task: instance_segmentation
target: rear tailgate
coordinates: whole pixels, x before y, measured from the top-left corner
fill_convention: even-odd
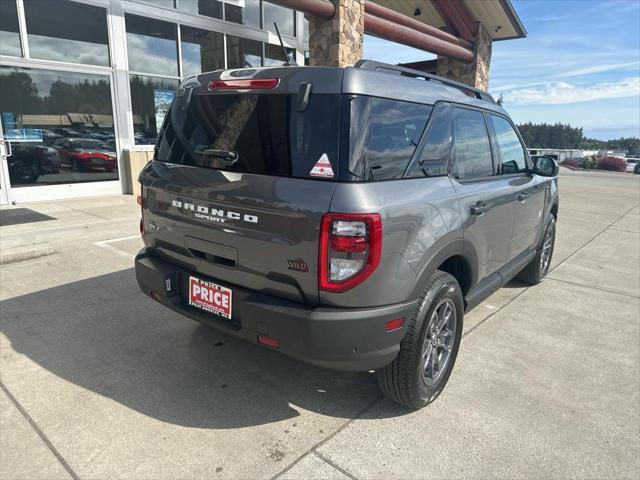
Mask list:
[[[154,160],[145,169],[140,178],[143,188],[144,203],[145,243],[164,258],[231,288],[235,285],[288,299],[313,305],[318,304],[318,280],[317,271],[319,232],[322,214],[328,211],[335,184],[332,176],[315,177],[311,172],[318,161],[328,159],[331,166],[337,172],[339,136],[339,95],[311,95],[307,108],[300,112],[296,96],[283,88],[274,90],[210,91],[200,84],[192,91],[181,89],[168,114],[159,137]]]

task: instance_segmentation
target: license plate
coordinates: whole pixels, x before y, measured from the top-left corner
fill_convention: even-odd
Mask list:
[[[219,315],[227,319],[231,319],[232,309],[232,293],[231,289],[206,281],[191,276],[189,280],[189,305],[193,306],[202,310]]]

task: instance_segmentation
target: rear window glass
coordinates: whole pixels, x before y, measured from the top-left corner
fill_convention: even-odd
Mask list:
[[[420,104],[374,97],[361,96],[353,99],[350,106],[350,146],[349,169],[351,174],[365,181],[386,180],[402,177],[417,146],[426,124],[432,107]]]
[[[297,95],[281,94],[213,94],[197,95],[188,93],[175,98],[161,132],[156,151],[156,160],[181,164],[207,166],[211,168],[248,173],[313,178],[309,173],[320,159],[326,157],[337,175],[338,161],[340,95],[311,95],[305,112],[298,112],[296,108]],[[325,175],[324,179],[333,178]]]

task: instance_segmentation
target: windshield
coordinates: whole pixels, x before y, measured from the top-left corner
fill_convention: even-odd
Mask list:
[[[308,178],[318,177],[311,174],[317,162],[326,157],[337,176],[339,135],[340,95],[311,95],[306,109],[302,112],[297,111],[297,96],[288,94],[236,94],[232,93],[193,95],[189,92],[175,98],[159,136],[155,156],[156,160],[239,172]]]

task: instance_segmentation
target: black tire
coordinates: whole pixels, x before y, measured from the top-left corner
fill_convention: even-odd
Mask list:
[[[536,254],[532,261],[516,276],[516,279],[524,283],[531,285],[539,284],[546,276],[549,270],[554,249],[556,232],[556,222],[554,216],[550,213],[544,233],[538,246]],[[548,252],[545,247],[547,240],[551,240]],[[545,252],[549,253],[544,262],[543,260],[546,254]]]
[[[426,286],[418,306],[409,321],[408,328],[400,346],[400,352],[391,364],[377,371],[378,383],[384,395],[395,402],[412,409],[419,409],[434,401],[444,389],[455,363],[462,335],[464,308],[463,296],[459,285],[455,278],[449,274],[441,271],[436,271]],[[448,356],[439,373],[431,379],[427,379],[429,357],[424,358],[430,348],[436,352],[435,361],[445,352],[444,347],[438,354],[439,336],[435,335],[436,340],[434,344],[433,320],[442,310],[444,304],[454,308],[447,323],[455,327],[450,333]]]
[[[79,160],[75,158],[73,158],[71,162],[71,168],[73,172],[77,172],[79,173],[83,171],[82,166]]]

